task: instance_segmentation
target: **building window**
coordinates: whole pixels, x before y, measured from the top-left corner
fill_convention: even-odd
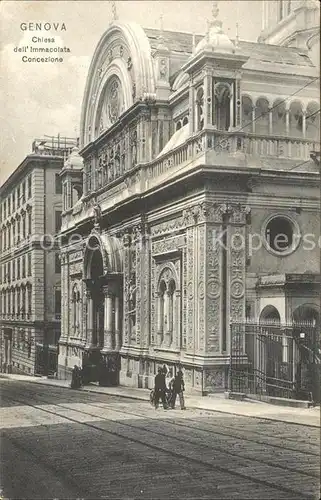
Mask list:
[[[7,215],[6,208],[6,200],[5,200],[3,205],[4,207],[4,218],[5,220]]]
[[[17,279],[20,279],[20,257],[18,257],[17,262]]]
[[[60,176],[59,173],[56,173],[55,176],[55,193],[58,194],[62,194],[62,181]]]
[[[20,186],[18,186],[17,191],[17,207],[20,207],[21,202],[20,193]]]
[[[17,314],[20,315],[21,313],[21,292],[20,288],[18,288],[17,293]]]
[[[31,286],[32,285],[28,286],[27,292],[28,296],[28,313],[30,317],[32,313],[32,288]]]
[[[22,278],[25,278],[26,276],[26,266],[25,255],[23,255],[22,258]]]
[[[284,215],[273,215],[267,219],[263,225],[264,242],[267,249],[272,253],[282,256],[290,254],[298,247],[301,237],[299,227],[295,221],[289,217]]]
[[[10,215],[11,211],[11,199],[9,195],[8,200],[8,216]]]
[[[55,272],[56,274],[60,274],[61,272],[61,264],[60,255],[61,254],[57,253],[55,255]]]
[[[11,264],[9,261],[7,264],[8,281],[10,284],[11,280]]]
[[[22,184],[22,195],[21,193],[22,200],[22,204],[24,204],[26,200],[26,186],[24,181]]]
[[[31,208],[28,213],[28,236],[32,235],[32,215]]]
[[[23,316],[26,312],[26,290],[24,286],[22,289],[22,303],[21,312]]]
[[[14,315],[16,314],[15,303],[15,299],[16,292],[15,288],[12,292],[12,314]]]
[[[12,278],[14,282],[15,280],[15,266],[16,268],[15,264],[15,260],[13,260],[12,263]]]
[[[28,276],[31,276],[32,272],[31,265],[31,253],[29,253],[27,254],[28,264]]]
[[[32,196],[32,181],[31,174],[28,178],[28,182],[27,180],[28,186],[28,198],[29,200]]]
[[[56,211],[55,214],[55,232],[58,233],[60,232],[61,226],[61,219],[62,211]]]
[[[22,216],[22,236],[24,240],[26,236],[26,218],[24,213]]]
[[[61,311],[61,290],[57,290],[56,288],[55,293],[55,315],[57,319],[60,319]]]

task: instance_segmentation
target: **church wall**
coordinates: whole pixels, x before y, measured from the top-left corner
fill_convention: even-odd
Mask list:
[[[298,225],[303,236],[311,235],[314,239],[315,245],[315,249],[309,249],[311,245],[302,240],[295,251],[289,255],[285,256],[277,256],[272,254],[263,244],[258,250],[253,249],[252,256],[250,256],[250,264],[247,272],[261,274],[270,274],[273,268],[273,274],[294,273],[320,273],[320,250],[319,246],[320,228],[320,217],[316,209],[315,211],[304,209],[299,214],[294,209],[283,207],[278,209],[274,208],[257,208],[252,210],[252,234],[256,234],[261,235],[262,227],[266,219],[274,213],[276,215],[289,215]],[[257,237],[253,242],[253,246],[258,244]]]

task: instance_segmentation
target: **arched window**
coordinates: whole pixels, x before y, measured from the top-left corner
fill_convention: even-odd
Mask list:
[[[286,112],[285,103],[280,98],[273,103],[272,110],[272,134],[281,136],[282,135],[286,135]]]
[[[252,116],[253,104],[251,99],[247,96],[242,96],[242,130],[244,130],[247,132],[252,132]]]
[[[200,87],[197,92],[196,97],[196,109],[197,131],[199,131],[203,129],[204,125],[204,91],[202,87]]]
[[[171,266],[163,268],[159,278],[157,290],[157,323],[158,343],[160,346],[163,342],[166,347],[170,347],[173,343],[177,346],[179,346],[181,341],[179,332],[180,328],[179,324],[180,312],[179,291],[177,285],[177,278],[175,270]]]
[[[164,322],[165,308],[165,303],[166,299],[165,298],[166,288],[166,284],[164,280],[161,280],[159,284],[158,297],[158,333],[163,335],[164,331],[164,326],[165,320]]]
[[[267,99],[261,98],[259,99],[258,99],[256,103],[255,116],[255,130],[258,135],[268,135],[269,133],[269,103]]]
[[[320,108],[319,104],[315,102],[312,102],[308,104],[306,111],[306,138],[313,139],[311,140],[319,141],[320,133]]]
[[[174,293],[176,289],[175,283],[173,279],[169,281],[168,286],[167,292],[168,296],[168,332],[173,333],[175,320],[174,322],[175,314],[175,302]]]
[[[228,130],[231,124],[230,107],[230,101],[232,97],[231,89],[229,83],[217,83],[214,88],[215,105],[215,121],[216,125],[219,130]]]
[[[188,121],[188,116],[185,116],[183,120],[183,124],[182,122],[183,126],[184,126],[188,124],[189,120]]]
[[[298,101],[293,101],[290,106],[289,113],[289,135],[292,137],[297,137],[299,138],[303,136],[303,115],[302,104]]]

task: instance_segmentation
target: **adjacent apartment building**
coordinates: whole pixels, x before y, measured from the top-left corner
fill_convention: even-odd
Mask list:
[[[0,305],[1,371],[9,373],[44,374],[56,371],[57,347],[60,331],[61,307],[60,260],[56,235],[60,231],[62,207],[62,186],[59,174],[65,159],[77,141],[57,136],[33,140],[32,153],[28,155],[0,188]]]

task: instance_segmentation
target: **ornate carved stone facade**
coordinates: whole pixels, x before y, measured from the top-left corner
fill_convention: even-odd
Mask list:
[[[289,215],[305,174],[288,168],[290,157],[281,165],[279,136],[271,138],[254,134],[255,126],[245,131],[244,125],[247,109],[244,105],[252,75],[244,66],[250,57],[248,45],[236,47],[222,32],[213,32],[218,20],[192,52],[192,37],[185,34],[176,40],[187,49],[178,72],[176,55],[172,52],[173,41],[164,34],[155,40],[155,32],[129,24],[114,22],[103,36],[95,53],[87,81],[81,124],[81,155],[84,161],[83,177],[84,193],[72,211],[64,214],[63,236],[64,268],[62,278],[64,316],[60,361],[61,373],[66,374],[75,363],[100,366],[101,372],[116,373],[120,384],[152,388],[157,369],[165,363],[175,371],[179,365],[183,367],[187,387],[201,392],[226,389],[230,347],[230,322],[245,320],[246,300],[249,295],[257,310],[261,309],[256,284],[259,273],[265,275],[278,268],[280,259],[263,246],[257,256],[252,255],[250,232],[261,232],[271,203],[278,210],[274,195],[278,190],[283,213]],[[319,176],[309,165],[309,200],[303,203],[304,209],[315,210]],[[68,243],[68,238],[77,233],[82,235],[83,251]],[[288,216],[293,227],[302,223],[304,217],[297,212]],[[306,151],[311,143],[303,139],[301,151]],[[269,56],[262,47],[256,47],[264,59]],[[291,256],[288,267],[296,267]],[[255,94],[256,80],[250,83]],[[270,95],[275,91],[270,80]]]

